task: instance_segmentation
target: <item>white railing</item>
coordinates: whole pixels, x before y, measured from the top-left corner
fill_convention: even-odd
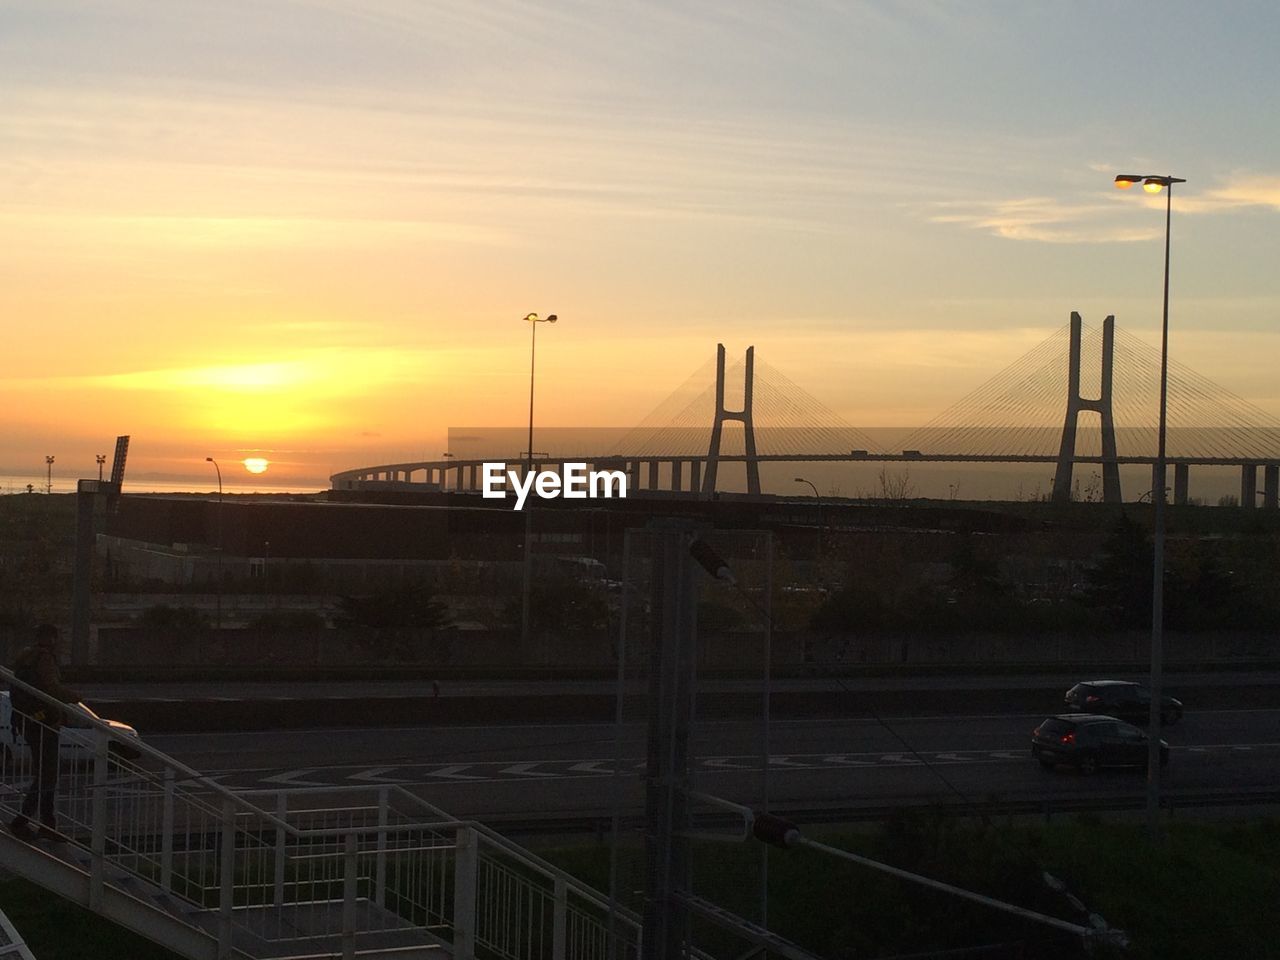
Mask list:
[[[92,744],[77,761],[63,761],[58,790],[59,829],[89,880],[89,908],[101,911],[105,891],[114,888],[217,941],[218,957],[389,956],[416,948],[438,947],[463,960],[634,960],[639,956],[640,918],[478,823],[456,819],[397,785],[236,793],[178,761],[91,718],[77,734]],[[19,746],[0,761],[0,814],[7,820],[16,814],[37,760]],[[0,679],[47,699],[0,667]]]

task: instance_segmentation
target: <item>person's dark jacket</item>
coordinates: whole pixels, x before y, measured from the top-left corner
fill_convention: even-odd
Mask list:
[[[14,665],[14,675],[20,680],[65,703],[74,703],[81,700],[80,694],[62,683],[59,664],[55,652],[44,645],[36,644],[23,650],[18,656]],[[11,693],[11,702],[13,709],[34,719],[56,727],[66,721],[64,713],[46,702],[14,684]]]

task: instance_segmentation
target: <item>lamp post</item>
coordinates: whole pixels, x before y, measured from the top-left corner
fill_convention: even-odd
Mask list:
[[[821,497],[815,485],[807,479],[802,477],[795,477],[793,482],[806,484],[810,487],[817,502],[818,510],[818,519],[820,539],[819,540],[819,555],[823,553],[823,544],[825,529],[823,522],[823,506]]]
[[[98,454],[95,458],[98,468],[98,479],[100,483],[103,478],[103,468],[106,461],[106,456],[102,454]]]
[[[52,477],[51,479],[52,466],[55,461],[55,457],[52,455],[46,455],[45,460],[47,468],[46,494],[51,494],[52,488]]]
[[[1137,175],[1125,174],[1116,176],[1114,182],[1118,189],[1128,189],[1140,181],[1146,193],[1166,192],[1166,208],[1158,440],[1152,496],[1153,508],[1153,553],[1152,628],[1146,801],[1148,829],[1153,838],[1159,836],[1160,764],[1160,741],[1162,708],[1164,551],[1166,531],[1165,506],[1169,290],[1172,185],[1186,180],[1168,175]]]
[[[523,650],[527,652],[529,639],[529,616],[532,564],[532,511],[526,508],[525,513],[522,602],[521,642]],[[557,323],[557,315],[551,314],[542,319],[535,313],[528,313],[524,319],[531,326],[531,352],[529,420],[525,467],[525,476],[532,474],[534,453],[533,440],[534,412],[534,388],[536,353],[536,331],[539,323]]]
[[[558,318],[556,314],[550,314],[545,318],[541,318],[535,313],[528,313],[524,319],[531,324],[531,355],[528,441],[526,452],[526,473],[532,472],[533,452],[534,398],[534,388],[536,353],[536,332],[538,323],[556,323]]]
[[[223,488],[220,467],[216,460],[211,457],[206,457],[206,461],[214,465],[218,480],[218,548],[216,606],[216,628],[220,630],[221,624],[223,577]]]

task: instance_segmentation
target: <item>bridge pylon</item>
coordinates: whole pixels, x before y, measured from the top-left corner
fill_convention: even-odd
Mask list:
[[[1107,316],[1103,322],[1100,393],[1096,400],[1082,398],[1080,393],[1081,335],[1082,323],[1080,315],[1073,311],[1071,315],[1067,406],[1052,494],[1053,502],[1069,502],[1071,497],[1072,476],[1075,454],[1077,423],[1081,411],[1093,411],[1100,414],[1101,426],[1103,501],[1107,503],[1119,503],[1122,499],[1118,468],[1114,421],[1112,412],[1114,341],[1114,315]]]
[[[743,424],[746,464],[747,493],[758,496],[761,492],[753,419],[754,346],[748,347],[746,353],[743,398],[743,407],[741,411],[727,411],[724,404],[725,388],[725,348],[723,344],[717,344],[715,412],[702,487],[702,495],[709,496],[715,492],[722,434],[722,426],[725,421],[738,421]]]

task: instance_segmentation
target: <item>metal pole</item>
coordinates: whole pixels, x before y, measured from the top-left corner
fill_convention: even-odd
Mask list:
[[[530,386],[529,421],[526,455],[526,475],[533,470],[533,435],[534,413],[534,384],[536,353],[536,339],[537,319],[530,320],[531,328],[531,353]]]
[[[1147,811],[1148,831],[1153,839],[1159,837],[1161,703],[1162,697],[1164,552],[1166,529],[1165,507],[1169,284],[1172,182],[1171,177],[1167,187],[1161,355],[1161,369],[1156,484],[1153,493],[1154,519],[1153,548],[1152,625],[1147,773]]]
[[[531,514],[528,503],[526,509],[523,545],[521,635],[522,656],[527,656],[529,645],[530,598],[532,571],[532,531]],[[530,314],[526,318],[531,327],[531,353],[529,419],[525,467],[525,477],[529,476],[533,470],[534,389],[536,362],[536,332],[539,320],[535,314]]]
[[[223,488],[220,467],[216,460],[211,457],[206,457],[206,461],[214,465],[218,480],[218,547],[216,605],[216,628],[220,630],[222,614],[223,565],[224,542],[223,517]]]

